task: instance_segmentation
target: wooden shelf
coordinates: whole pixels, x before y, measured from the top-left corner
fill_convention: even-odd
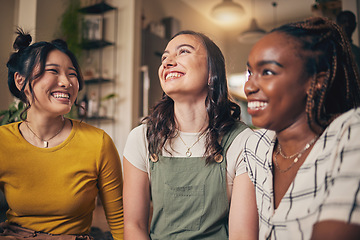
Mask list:
[[[115,8],[109,5],[104,2],[102,2],[100,3],[86,7],[79,9],[79,12],[87,14],[101,14],[111,10],[114,10]]]
[[[114,45],[114,43],[104,40],[89,40],[81,43],[81,47],[86,50],[95,49],[96,49],[105,48],[103,47]]]
[[[85,68],[89,68],[87,76],[85,74],[84,84],[86,88],[85,94],[91,94],[87,96],[88,101],[87,110],[90,113],[89,105],[91,100],[95,100],[95,109],[92,109],[90,116],[84,117],[84,121],[88,122],[93,125],[100,128],[103,124],[107,126],[111,126],[114,136],[116,135],[115,126],[116,121],[115,117],[115,110],[116,106],[115,98],[110,102],[109,102],[106,111],[100,104],[102,99],[111,94],[115,94],[117,78],[115,74],[117,65],[117,43],[118,15],[118,9],[106,3],[103,0],[98,3],[78,9],[83,16],[83,26],[80,46],[86,53],[88,58],[95,61],[89,63]],[[108,36],[103,33],[113,33]],[[111,58],[113,63],[111,64]]]
[[[83,82],[87,85],[96,84],[105,83],[109,83],[113,81],[114,80],[103,78],[93,78],[86,80]]]

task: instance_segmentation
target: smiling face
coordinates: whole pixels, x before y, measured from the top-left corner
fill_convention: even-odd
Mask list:
[[[27,97],[30,101],[31,107],[29,110],[48,113],[58,115],[62,115],[68,113],[76,99],[79,89],[79,84],[76,71],[69,57],[64,53],[58,50],[52,50],[48,55],[46,60],[44,73],[32,82],[34,101],[27,86],[25,93]],[[38,71],[38,67],[35,68],[34,72]]]
[[[307,91],[310,86],[310,76],[307,75],[305,68],[305,60],[301,56],[300,44],[294,38],[279,32],[274,32],[267,35],[258,42],[252,49],[248,59],[248,68],[249,78],[245,85],[245,90],[248,100],[248,111],[252,118],[253,124],[258,127],[279,131],[296,124],[300,122],[306,122],[306,111],[305,111]]]
[[[183,34],[175,37],[169,42],[162,56],[162,63],[159,68],[158,74],[163,91],[169,96],[174,99],[185,96],[188,98],[206,98],[208,90],[207,84],[209,77],[207,58],[207,52],[200,38],[196,36],[188,34]]]

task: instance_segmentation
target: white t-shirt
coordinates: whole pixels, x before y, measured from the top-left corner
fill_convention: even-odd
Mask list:
[[[150,180],[150,177],[148,143],[146,136],[146,125],[142,124],[131,131],[128,137],[124,150],[124,157],[134,166],[140,170],[148,173]],[[253,132],[251,129],[247,128],[240,133],[234,140],[228,149],[226,154],[227,166],[227,186],[228,197],[230,200],[233,183],[235,177],[246,172],[245,165],[240,163],[241,161],[240,157],[246,140]],[[182,157],[186,157],[187,148],[180,138],[179,136],[171,140],[171,146],[166,142],[165,147],[169,152],[163,150],[162,154],[163,156]],[[192,153],[191,157],[201,157],[204,155],[205,143],[205,137],[203,137],[190,149]],[[188,147],[192,146],[198,139],[198,133],[194,133],[180,132],[179,134]]]

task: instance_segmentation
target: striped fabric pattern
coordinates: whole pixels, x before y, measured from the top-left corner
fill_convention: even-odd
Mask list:
[[[256,190],[256,196],[259,215],[259,224],[260,230],[259,239],[310,239],[313,225],[317,222],[325,220],[337,220],[351,223],[360,224],[360,109],[353,109],[343,114],[334,120],[322,134],[307,157],[276,210],[274,208],[272,162],[272,155],[276,139],[275,132],[267,130],[258,130],[247,140],[243,154],[244,161],[247,166],[247,170]]]

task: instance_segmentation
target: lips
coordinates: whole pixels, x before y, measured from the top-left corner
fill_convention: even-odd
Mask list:
[[[261,109],[265,108],[268,104],[267,102],[261,101],[251,101],[249,102],[248,103],[248,108],[254,110]]]
[[[179,78],[183,76],[185,74],[178,72],[171,72],[165,75],[165,81],[172,79]]]
[[[57,99],[70,99],[70,94],[68,93],[59,92],[56,92],[52,93],[52,96]]]

